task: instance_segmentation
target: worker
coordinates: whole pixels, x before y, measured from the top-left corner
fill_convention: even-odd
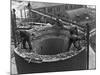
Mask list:
[[[70,38],[69,47],[72,45],[73,42],[74,47],[78,49],[76,50],[80,50],[81,48],[79,41],[77,44],[76,45],[76,41],[80,40],[78,41],[82,40],[81,39],[78,35],[78,31],[77,27],[73,27],[69,30],[70,32]],[[69,49],[70,48],[68,48],[68,49]]]
[[[20,37],[22,41],[23,48],[26,49],[27,49],[26,46],[26,41],[28,43],[29,49],[29,53],[32,49],[32,47],[30,39],[30,34],[26,31],[20,31]]]
[[[63,28],[63,26],[59,19],[60,18],[56,18],[55,23],[53,27],[55,30],[55,35],[58,36],[60,35],[61,31]]]
[[[60,22],[59,18],[56,18],[56,24],[59,28],[63,28],[63,24]]]

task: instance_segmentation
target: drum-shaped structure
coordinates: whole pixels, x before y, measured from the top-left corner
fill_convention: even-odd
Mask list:
[[[19,44],[17,48],[16,47],[14,51],[15,57],[18,73],[20,74],[29,73],[46,72],[62,71],[79,70],[83,70],[87,69],[87,55],[86,51],[87,49],[85,45],[84,47],[84,41],[86,40],[82,40],[81,42],[81,46],[80,50],[78,50],[72,45],[74,44],[68,44],[71,42],[70,37],[71,39],[71,35],[69,31],[64,29],[60,30],[61,29],[56,30],[56,29],[52,27],[47,27],[49,28],[44,28],[38,31],[32,31],[35,29],[33,28],[29,30],[28,30],[30,34],[34,34],[35,36],[30,35],[32,36],[31,37],[32,51],[30,52],[28,52],[28,49],[23,49],[21,48],[21,44]]]

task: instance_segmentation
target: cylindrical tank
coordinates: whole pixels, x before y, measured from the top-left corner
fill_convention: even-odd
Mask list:
[[[71,57],[71,58],[63,60],[56,61],[50,62],[46,62],[38,63],[30,62],[30,63],[27,61],[16,52],[16,49],[14,50],[15,58],[16,63],[17,67],[18,74],[22,74],[33,73],[50,72],[62,71],[66,71],[79,70],[86,70],[87,68],[87,56],[86,47],[85,49],[81,51],[76,55]],[[70,41],[69,38],[70,37],[66,37],[66,40],[61,38],[50,38],[50,37],[46,39],[41,42],[40,43],[39,48],[36,52],[37,54],[44,55],[52,55],[50,56],[65,52],[69,51],[69,49],[68,49],[70,45],[69,44]],[[56,35],[56,37],[59,37],[60,33],[59,35]],[[69,32],[67,32],[68,34],[66,34],[68,36],[69,35]],[[64,35],[65,33],[66,33],[65,31]]]
[[[28,60],[27,62],[24,58],[20,57],[15,51],[15,59],[17,67],[18,74],[22,74],[33,73],[48,72],[64,71],[81,70],[86,70],[87,68],[87,60],[86,53],[87,55],[86,50],[84,50],[77,55],[71,58],[65,60],[54,62],[48,62],[38,63],[34,63],[32,62],[28,63]]]

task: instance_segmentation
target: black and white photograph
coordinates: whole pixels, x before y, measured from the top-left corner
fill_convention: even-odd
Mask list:
[[[10,27],[11,33],[11,41],[10,46],[11,44],[10,52],[11,50],[10,56],[11,54],[10,60],[11,58],[10,65],[10,71],[12,75],[23,74],[43,73],[48,72],[54,72],[69,71],[88,70],[95,70],[96,68],[96,5],[89,5],[75,4],[63,3],[43,2],[24,0],[11,0],[10,14],[11,22],[11,29]]]

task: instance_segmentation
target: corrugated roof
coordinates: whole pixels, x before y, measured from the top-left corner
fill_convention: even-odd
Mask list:
[[[77,15],[80,15],[81,14],[90,12],[91,11],[85,8],[78,8],[80,9],[68,10],[66,12],[70,17],[71,18],[72,18]]]

